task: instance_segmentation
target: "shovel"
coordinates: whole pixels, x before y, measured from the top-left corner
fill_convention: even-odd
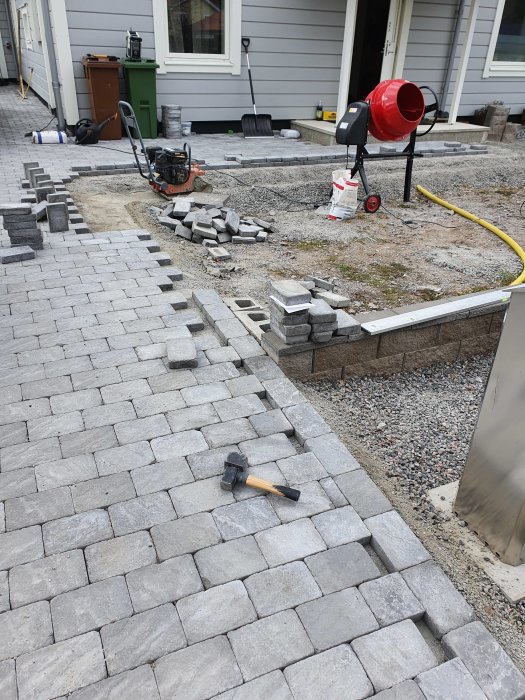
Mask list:
[[[250,39],[246,37],[242,37],[242,42],[246,55],[251,94],[254,114],[244,114],[241,119],[241,127],[245,138],[273,138],[274,136],[271,121],[271,115],[267,114],[257,114],[249,56],[248,48],[250,44]]]

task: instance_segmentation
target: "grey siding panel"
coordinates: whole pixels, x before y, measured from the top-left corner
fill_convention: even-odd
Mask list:
[[[22,69],[24,80],[28,83],[30,72],[30,68],[34,68],[31,81],[31,88],[47,103],[49,100],[49,87],[45,67],[42,41],[37,41],[35,32],[39,29],[34,25],[38,23],[38,18],[36,12],[30,16],[34,21],[33,26],[33,35],[32,49],[28,48],[25,42],[23,31],[23,25],[21,30],[22,36],[21,44],[22,48]],[[16,0],[17,8],[25,4],[25,0]],[[40,37],[43,29],[39,27]],[[15,16],[14,20],[15,28],[17,25]]]
[[[9,25],[7,11],[8,13],[7,7],[4,3],[4,0],[0,0],[0,32],[4,46],[4,53],[7,69],[7,76],[2,76],[3,78],[16,79],[17,75],[15,55],[14,53],[15,47],[11,34]],[[5,46],[6,42],[10,42],[12,47],[9,51]]]
[[[346,0],[326,0],[321,4],[316,0],[243,0],[242,35],[252,37],[250,52],[258,108],[261,113],[270,112],[275,119],[312,118],[318,100],[322,98],[324,106],[335,108],[337,100]],[[67,11],[79,106],[81,117],[89,115],[89,98],[80,60],[86,52],[108,53],[122,57],[125,52],[126,29],[131,25],[142,37],[143,57],[154,58],[154,42],[151,0],[91,0],[88,4],[83,0],[68,0]],[[252,111],[247,72],[243,56],[241,75],[196,73],[170,73],[157,75],[157,99],[159,111],[162,104],[182,104],[184,119],[195,121],[237,121],[244,112]]]

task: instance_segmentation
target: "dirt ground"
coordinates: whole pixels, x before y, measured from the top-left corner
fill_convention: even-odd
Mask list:
[[[346,222],[329,221],[303,202],[326,203],[330,195],[331,166],[310,166],[235,170],[231,174],[211,172],[206,176],[216,192],[226,195],[226,204],[240,213],[272,220],[279,231],[270,235],[269,242],[251,247],[228,245],[232,256],[231,264],[220,267],[211,263],[203,247],[175,237],[172,231],[158,225],[149,210],[150,206],[163,206],[164,200],[150,190],[144,180],[137,175],[80,178],[69,186],[74,198],[91,229],[95,231],[142,227],[150,230],[163,248],[188,275],[188,287],[212,283],[222,293],[249,295],[264,303],[267,296],[266,288],[270,277],[299,277],[311,273],[335,281],[337,291],[352,298],[352,312],[388,308],[501,286],[513,280],[521,270],[520,260],[501,240],[478,225],[452,213],[415,193],[412,204],[402,205],[401,189],[403,181],[402,166],[373,164],[369,166],[371,180],[382,193],[386,207],[373,216],[358,210],[356,217]],[[500,227],[525,248],[525,221],[519,210],[525,198],[524,148],[514,151],[491,148],[491,156],[420,160],[416,162],[414,184],[420,182],[439,195]]]

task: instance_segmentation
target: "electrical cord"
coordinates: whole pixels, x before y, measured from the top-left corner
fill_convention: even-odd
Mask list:
[[[49,121],[43,128],[35,130],[36,131],[45,131],[49,126],[56,118],[56,115],[52,115],[51,119]],[[27,137],[32,136],[33,131],[32,131],[25,133],[24,136]]]
[[[438,222],[426,220],[414,219],[409,218],[405,219],[395,214],[384,206],[382,201],[380,207],[385,210],[389,215],[405,224],[405,225],[410,226],[417,223],[423,223],[440,226],[440,227],[448,229],[456,229],[458,226],[450,226],[442,224]]]

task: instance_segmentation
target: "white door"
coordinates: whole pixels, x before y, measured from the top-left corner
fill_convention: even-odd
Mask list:
[[[8,78],[8,74],[6,62],[5,58],[3,38],[0,32],[0,79],[7,80]]]
[[[394,75],[394,68],[401,22],[403,0],[391,0],[387,25],[384,48],[383,49],[383,60],[380,81],[391,79]]]

